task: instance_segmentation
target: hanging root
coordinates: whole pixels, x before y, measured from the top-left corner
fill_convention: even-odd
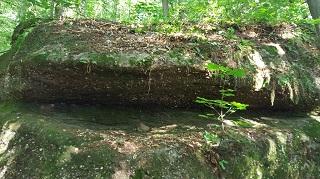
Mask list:
[[[150,68],[149,71],[148,76],[149,74],[148,79],[148,90],[147,94],[149,95],[151,90],[151,83],[152,79],[151,76],[152,68]]]

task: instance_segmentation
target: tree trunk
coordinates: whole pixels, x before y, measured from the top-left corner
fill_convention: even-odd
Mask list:
[[[51,13],[51,18],[54,18],[55,16],[55,4],[56,6],[55,0],[51,0],[51,5],[50,9]]]
[[[113,0],[112,15],[112,20],[117,21],[118,13],[119,0]]]
[[[169,5],[168,0],[162,0],[162,4],[163,12],[164,17],[167,18],[168,16],[169,9]]]
[[[307,0],[307,4],[308,4],[311,15],[313,19],[317,19],[320,18],[320,0]],[[316,31],[318,36],[320,36],[320,24],[316,24]]]
[[[57,19],[62,20],[63,18],[64,7],[60,4],[56,4],[55,9],[55,14],[54,18]]]

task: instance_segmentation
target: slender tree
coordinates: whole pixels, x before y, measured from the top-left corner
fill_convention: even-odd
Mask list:
[[[162,4],[163,12],[164,17],[167,18],[168,17],[169,9],[169,5],[168,0],[162,0]]]
[[[307,0],[307,3],[311,14],[313,18],[313,19],[317,19],[320,18],[320,0]],[[320,24],[316,24],[316,31],[318,36],[320,36]]]

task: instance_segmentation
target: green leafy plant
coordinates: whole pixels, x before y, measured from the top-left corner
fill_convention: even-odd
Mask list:
[[[224,170],[226,170],[226,166],[224,166],[228,164],[228,161],[224,160],[220,160],[219,162],[219,166]]]
[[[205,131],[203,135],[204,139],[205,140],[207,144],[211,145],[216,144],[220,142],[220,138],[217,134],[206,131]]]
[[[236,33],[235,29],[232,28],[228,28],[223,34],[227,39],[236,39],[237,37],[235,33]]]
[[[199,104],[203,105],[213,110],[218,116],[216,119],[221,123],[222,130],[224,131],[224,121],[226,117],[237,111],[244,110],[246,110],[249,105],[235,101],[227,101],[226,98],[233,97],[235,96],[235,90],[229,89],[225,89],[224,85],[221,90],[219,90],[221,96],[220,99],[209,99],[201,97],[197,97],[197,98],[195,102]],[[221,77],[229,77],[240,78],[244,76],[245,76],[245,71],[242,69],[234,69],[220,65],[212,63],[207,64],[207,68],[210,72],[214,72],[217,75]],[[212,113],[210,116],[211,116],[212,119]]]

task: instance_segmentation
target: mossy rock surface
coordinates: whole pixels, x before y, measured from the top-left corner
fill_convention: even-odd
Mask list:
[[[120,113],[122,109],[91,108],[70,106],[52,106],[29,104],[30,105],[1,104],[1,111],[0,116],[2,126],[0,160],[1,177],[10,178],[178,178],[182,177],[189,178],[209,178],[214,175],[212,169],[206,164],[204,156],[198,156],[199,149],[195,149],[180,141],[175,137],[175,133],[185,139],[190,135],[198,135],[196,130],[187,135],[179,129],[166,132],[162,135],[161,129],[154,129],[153,133],[149,131],[140,131],[139,125],[147,119],[138,119],[129,125],[129,121],[143,113],[136,114],[131,110]],[[152,113],[145,113],[144,117],[152,117]],[[169,137],[171,141],[166,140],[161,137]]]
[[[237,178],[318,178],[320,174],[320,136],[319,132],[320,126],[319,117],[299,116],[286,116],[282,114],[273,115],[259,114],[248,116],[243,120],[252,127],[227,126],[225,134],[218,128],[212,128],[212,121],[201,119],[198,115],[201,111],[186,111],[167,109],[157,110],[130,108],[118,108],[94,107],[59,104],[49,105],[1,103],[0,108],[0,122],[2,126],[0,152],[0,170],[1,177],[10,178],[148,178]],[[210,147],[205,144],[202,138],[202,134],[205,130],[220,135],[221,141],[218,146]]]
[[[8,57],[1,59],[1,95],[2,99],[17,99],[27,101],[81,103],[120,104],[177,106],[184,107],[194,105],[194,101],[198,96],[210,98],[219,98],[219,89],[224,85],[237,91],[235,100],[250,104],[251,109],[261,108],[284,109],[310,109],[319,103],[319,52],[311,42],[295,39],[283,39],[279,36],[270,35],[270,39],[260,37],[254,38],[244,37],[245,32],[231,39],[218,34],[205,34],[203,38],[186,34],[164,35],[149,32],[136,34],[134,29],[122,25],[100,21],[86,20],[68,20],[39,23],[17,47],[13,48]],[[235,68],[244,68],[248,75],[243,79],[233,79],[209,78],[204,66],[209,61]]]

